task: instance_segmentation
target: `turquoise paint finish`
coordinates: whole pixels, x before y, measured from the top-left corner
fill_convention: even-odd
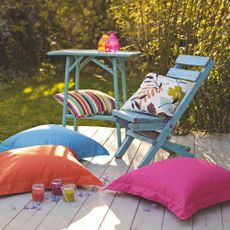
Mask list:
[[[193,157],[193,155],[188,151],[186,150],[188,149],[187,146],[180,145],[175,143],[172,143],[168,141],[165,141],[162,146],[161,148],[165,150],[166,151],[167,151],[178,154],[185,157]]]
[[[138,51],[119,51],[114,53],[100,52],[97,50],[91,50],[71,49],[66,49],[68,50],[63,50],[51,51],[47,53],[50,56],[73,56],[88,57],[92,56],[97,57],[112,57],[119,58],[117,57],[125,58],[140,54],[140,52]]]
[[[62,125],[65,126],[66,126],[66,116],[65,116],[67,113],[67,103],[68,91],[69,75],[70,58],[71,57],[67,57],[66,59],[65,74],[65,78],[64,82],[65,80],[64,89],[64,99],[63,106],[62,121]]]
[[[120,65],[121,78],[122,82],[122,85],[123,99],[124,104],[127,100],[127,92],[126,88],[127,90],[126,82],[125,67],[125,60],[123,58],[119,58],[118,60]]]
[[[69,72],[70,73],[75,67],[76,69],[77,64],[78,66],[82,58],[75,58],[75,62],[70,66],[68,70]]]
[[[79,68],[80,70],[93,59],[93,57],[89,57],[87,58],[83,61],[82,62],[79,66]],[[82,56],[82,58],[83,58],[83,57]]]
[[[162,122],[156,123],[154,122],[153,124],[149,123],[142,123],[140,124],[136,123],[132,123],[128,125],[128,129],[129,128],[134,131],[136,132],[141,131],[143,131],[143,129],[146,131],[151,131],[155,129],[155,130],[159,130],[163,128],[165,126],[166,122]]]
[[[77,130],[78,124],[78,119],[71,114],[67,111],[67,105],[68,89],[70,73],[75,69],[75,90],[80,89],[80,70],[90,62],[92,62],[99,66],[113,76],[114,89],[115,101],[115,105],[116,109],[120,108],[119,94],[118,79],[118,70],[120,71],[122,86],[123,101],[124,103],[127,99],[126,79],[125,72],[125,58],[132,57],[141,53],[137,51],[121,51],[113,53],[100,52],[97,50],[85,50],[70,49],[66,50],[49,51],[46,55],[53,56],[61,56],[66,57],[65,74],[64,98],[62,118],[62,125],[66,127],[66,119],[70,118],[74,120],[74,129]],[[83,119],[93,119],[113,121],[117,123],[116,124],[117,136],[118,146],[122,145],[121,144],[120,124],[116,122],[113,116],[109,115],[97,115],[89,117]],[[111,63],[112,67],[110,67],[100,62],[97,58],[101,59],[102,58],[107,59]],[[72,58],[75,60],[71,63]]]
[[[125,139],[119,148],[116,153],[116,158],[121,158],[125,153],[132,142],[134,138],[150,143],[152,146],[146,154],[143,160],[139,165],[139,167],[149,164],[155,156],[158,150],[161,148],[171,153],[175,153],[182,156],[189,157],[194,156],[189,152],[190,148],[189,147],[170,142],[168,140],[170,134],[178,121],[188,106],[191,102],[202,83],[209,74],[214,64],[213,60],[207,57],[196,56],[186,55],[181,55],[177,58],[175,67],[170,69],[166,76],[170,76],[174,78],[183,79],[191,81],[194,81],[193,87],[188,91],[180,103],[172,117],[168,119],[141,113],[117,110],[113,111],[113,115],[118,123],[125,126],[128,130],[127,130]],[[183,67],[184,65],[189,66],[199,66],[203,68],[199,71],[194,71],[184,70]],[[153,137],[146,132],[152,131],[160,133],[154,137]]]
[[[203,67],[207,65],[207,64],[210,60],[210,58],[201,56],[184,55],[179,55],[177,59],[176,60],[176,64],[188,65],[197,66],[203,66]]]
[[[132,111],[114,110],[113,113],[113,115],[115,118],[118,117],[129,122],[136,124],[141,123],[145,123],[152,124],[156,123],[158,124],[164,122],[162,123],[166,123],[169,119],[168,119],[161,117],[152,115],[145,113],[137,113]]]
[[[182,69],[174,68],[170,68],[167,74],[167,76],[178,79],[186,80],[191,81],[196,81],[200,73],[199,71],[184,70]]]
[[[123,142],[122,143],[121,147],[117,150],[116,154],[116,158],[118,159],[122,158],[122,157],[127,150],[134,139],[135,138],[129,135],[126,135],[126,136]]]
[[[80,71],[79,64],[82,58],[76,57],[75,60],[76,58],[76,63],[77,63],[75,67],[75,90],[78,90],[80,87],[80,78],[79,80],[80,76]]]
[[[97,65],[104,69],[105,70],[112,75],[113,75],[113,70],[99,61],[99,60],[93,58],[92,61],[93,62]]]
[[[112,60],[113,70],[113,75],[114,87],[115,103],[115,109],[119,109],[120,108],[119,99],[119,95],[118,80],[117,69],[118,63],[117,58],[113,58]],[[117,123],[116,122],[117,136],[118,146],[122,145],[121,144],[121,140],[120,125]]]

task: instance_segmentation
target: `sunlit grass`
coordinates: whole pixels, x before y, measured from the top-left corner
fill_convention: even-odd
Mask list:
[[[0,126],[0,141],[1,141],[13,134],[18,132],[38,125],[47,124],[61,124],[62,106],[53,98],[53,94],[65,91],[64,90],[63,75],[61,74],[52,78],[44,79],[32,80],[28,78],[24,80],[16,80],[15,84],[10,86],[7,90],[1,91],[0,94],[1,101],[0,102],[1,113]],[[86,74],[82,74],[80,80],[80,88],[100,90],[113,96],[113,80],[111,76]],[[79,125],[113,126],[113,123],[102,121],[84,120],[80,120]],[[137,89],[142,79],[127,79],[128,93],[129,95]],[[74,89],[74,81],[72,77],[69,85],[69,89]],[[72,126],[72,121],[68,119],[68,124]]]

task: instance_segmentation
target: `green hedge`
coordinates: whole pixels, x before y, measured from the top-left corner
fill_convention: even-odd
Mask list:
[[[229,0],[218,0],[214,1],[208,0],[182,0],[178,1],[170,0],[166,1],[162,0],[131,1],[125,0],[113,0],[110,10],[111,15],[115,20],[120,33],[125,40],[128,47],[132,48],[136,48],[142,51],[142,58],[139,63],[139,69],[143,74],[149,71],[153,71],[164,74],[173,63],[179,54],[186,54],[206,56],[213,58],[215,62],[215,68],[200,90],[195,99],[180,122],[180,126],[183,130],[200,129],[210,132],[229,132],[230,124],[230,115],[229,111],[230,95],[230,82],[229,78],[230,50],[230,29],[228,17]]]
[[[208,79],[202,87],[179,124],[178,130],[188,131],[197,129],[209,132],[229,132],[230,123],[229,118],[230,85],[229,80],[230,38],[229,40],[230,28],[228,18],[229,0],[182,0],[178,1],[170,0],[147,0],[143,1],[115,0],[89,0],[85,1],[77,0],[35,0],[31,1],[9,0],[2,0],[0,7],[0,82],[12,81],[19,76],[29,77],[40,74],[44,77],[49,77],[49,71],[55,71],[50,62],[55,66],[62,59],[48,59],[46,53],[50,50],[68,48],[96,48],[102,31],[117,30],[122,48],[142,51],[141,56],[126,68],[130,76],[143,78],[147,72],[152,71],[162,74],[166,73],[179,54],[205,55],[213,58],[215,62],[215,67]]]

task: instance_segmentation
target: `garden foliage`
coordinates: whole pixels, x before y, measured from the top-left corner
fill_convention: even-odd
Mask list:
[[[137,1],[121,0],[113,0],[110,8],[112,16],[116,23],[118,31],[125,37],[127,46],[133,49],[139,49],[142,53],[142,59],[140,59],[139,68],[143,73],[150,71],[154,71],[158,73],[164,74],[173,63],[176,58],[179,54],[186,54],[206,56],[213,58],[215,62],[215,67],[208,79],[200,90],[193,103],[180,122],[180,127],[187,129],[202,129],[210,132],[215,131],[229,131],[230,125],[230,112],[229,108],[230,98],[230,81],[229,76],[230,66],[230,39],[229,12],[230,0],[182,0],[178,1],[172,0],[141,0]]]
[[[161,74],[165,74],[170,66],[172,66],[178,54],[186,54],[207,56],[213,58],[215,62],[215,67],[184,116],[180,121],[180,127],[184,130],[199,129],[211,132],[229,132],[230,123],[229,119],[230,87],[229,73],[230,61],[229,14],[230,0],[224,0],[109,0],[67,0],[63,1],[59,0],[1,0],[0,9],[0,80],[5,81],[16,77],[19,73],[27,77],[38,70],[50,68],[51,64],[46,54],[49,50],[68,48],[96,48],[102,31],[117,30],[122,48],[141,51],[140,57],[132,68],[128,68],[127,72],[134,77],[144,78],[145,74],[151,71]]]

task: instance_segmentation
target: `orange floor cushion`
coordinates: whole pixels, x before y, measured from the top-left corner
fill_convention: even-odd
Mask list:
[[[32,185],[35,183],[44,183],[46,189],[50,187],[51,181],[56,178],[60,178],[65,183],[73,183],[77,185],[96,185],[101,186],[102,184],[100,180],[96,177],[86,168],[74,157],[74,153],[68,148],[63,146],[56,145],[47,145],[43,146],[37,146],[21,148],[6,151],[0,154],[0,195],[14,194],[17,193],[27,192],[31,191]]]

